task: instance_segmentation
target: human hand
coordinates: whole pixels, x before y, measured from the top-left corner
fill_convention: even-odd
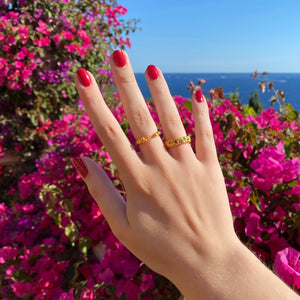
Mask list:
[[[90,192],[98,204],[117,238],[133,253],[155,271],[167,277],[183,290],[187,290],[189,285],[187,276],[192,273],[201,279],[202,285],[201,289],[207,289],[214,279],[211,270],[217,268],[239,243],[234,231],[224,180],[218,161],[205,97],[199,91],[192,93],[192,105],[195,124],[195,154],[189,143],[167,148],[159,136],[150,137],[158,131],[136,82],[127,54],[123,51],[117,50],[111,55],[110,62],[114,77],[131,129],[136,140],[146,137],[148,141],[140,145],[140,154],[135,151],[116,120],[106,105],[92,74],[81,69],[77,73],[75,81],[82,101],[93,125],[99,137],[117,166],[127,194],[127,202],[125,202],[104,172],[97,163],[86,157],[77,159],[73,161],[87,185]],[[165,140],[187,136],[174,102],[161,71],[153,65],[148,67],[145,76],[158,113]]]

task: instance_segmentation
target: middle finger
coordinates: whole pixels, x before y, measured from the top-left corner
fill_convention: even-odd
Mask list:
[[[152,135],[157,132],[157,127],[152,117],[137,83],[127,55],[123,50],[117,50],[110,56],[110,62],[115,80],[126,115],[136,141],[143,137],[147,138],[148,141],[139,145],[143,154],[151,151],[151,156],[162,153],[158,148],[164,149],[163,144],[160,138],[156,136],[151,138]]]
[[[179,113],[173,98],[170,93],[168,86],[161,71],[153,65],[149,65],[145,73],[145,76],[152,96],[158,113],[160,122],[163,130],[164,138],[168,140],[180,138],[186,136],[186,132],[181,120]],[[183,158],[190,157],[193,152],[191,147],[188,143],[174,147],[168,148],[169,153],[174,157],[178,159]]]

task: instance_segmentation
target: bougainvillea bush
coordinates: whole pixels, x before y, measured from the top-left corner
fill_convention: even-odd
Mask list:
[[[25,153],[38,151],[44,147],[36,134],[35,129],[40,119],[44,121],[48,118],[52,120],[58,119],[65,114],[65,106],[73,106],[77,107],[75,87],[73,83],[74,72],[81,67],[91,70],[103,88],[112,85],[112,76],[108,62],[109,53],[116,47],[130,46],[130,41],[126,34],[135,30],[135,20],[125,21],[121,18],[127,13],[127,9],[112,0],[105,1],[79,0],[14,1],[10,0],[0,0],[0,130],[2,137],[1,145],[5,151],[11,151]]]
[[[136,20],[126,21],[122,19],[127,12],[126,8],[117,4],[115,0],[100,1],[84,0],[72,0],[22,1],[0,0],[0,161],[9,166],[5,170],[0,164],[0,174],[5,177],[0,183],[0,190],[6,192],[8,183],[15,184],[24,169],[34,171],[34,160],[39,157],[47,145],[47,140],[36,131],[40,119],[44,121],[48,118],[53,121],[59,119],[69,111],[77,111],[78,103],[76,97],[76,91],[73,80],[76,70],[81,67],[89,69],[95,76],[107,98],[111,96],[112,74],[109,68],[108,57],[114,48],[130,46],[130,39],[125,35],[136,29]],[[12,167],[11,162],[17,162],[16,167]],[[3,194],[4,199],[8,197]]]
[[[101,212],[89,194],[82,180],[71,165],[70,158],[81,156],[90,156],[104,168],[118,190],[127,198],[116,168],[92,127],[86,114],[81,110],[78,114],[68,114],[61,120],[41,122],[37,130],[48,142],[47,152],[36,161],[36,172],[24,173],[17,186],[10,186],[11,205],[0,204],[0,238],[0,297],[6,299],[178,299],[180,296],[176,288],[164,278],[154,273],[130,253],[124,247],[113,235]],[[299,142],[300,126],[297,113],[289,105],[285,104],[286,112],[279,114],[272,107],[262,111],[260,115],[250,115],[249,110],[245,110],[239,101],[213,98],[209,102],[213,130],[220,161],[225,177],[235,228],[238,236],[269,268],[273,269],[286,283],[299,292],[300,288],[300,266],[299,262],[300,250],[300,212],[299,208],[300,180],[300,146]],[[194,123],[190,107],[190,100],[179,96],[174,97],[188,134],[194,137]],[[116,97],[116,104],[112,107],[112,111],[130,140],[135,143],[122,107]],[[152,102],[147,102],[155,122],[159,121]]]

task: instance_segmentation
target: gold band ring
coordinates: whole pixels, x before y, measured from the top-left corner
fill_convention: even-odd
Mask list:
[[[165,146],[168,148],[169,148],[180,145],[184,144],[191,143],[191,137],[189,136],[183,136],[185,137],[181,137],[168,140],[164,142]]]
[[[150,137],[153,138],[157,137],[161,135],[161,132],[159,131],[156,132]]]
[[[150,140],[146,137],[141,137],[140,139],[136,140],[136,143],[137,145],[145,143],[149,141]]]
[[[159,131],[155,132],[155,133],[151,135],[151,137],[149,138],[145,137],[144,136],[137,140],[136,139],[136,143],[137,145],[142,144],[149,142],[149,139],[152,138],[153,138],[157,137],[161,135],[161,133],[162,132]]]

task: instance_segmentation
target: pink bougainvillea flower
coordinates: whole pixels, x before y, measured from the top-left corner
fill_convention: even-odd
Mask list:
[[[78,36],[82,39],[84,43],[83,42],[83,47],[88,47],[91,43],[90,37],[88,35],[83,29],[79,29],[77,33]]]
[[[13,34],[9,34],[7,37],[6,41],[8,45],[15,45],[17,42],[17,40]]]
[[[59,34],[55,34],[53,38],[52,39],[54,42],[56,46],[57,47],[58,47],[61,41],[61,38]]]
[[[263,232],[270,234],[276,229],[272,228],[266,228],[262,225],[260,224],[261,216],[260,217],[257,213],[251,212],[247,218],[246,216],[246,223],[245,232],[247,236],[254,238],[254,242],[256,243],[260,243],[262,242],[262,238],[261,236]]]
[[[49,33],[48,25],[44,22],[41,20],[39,20],[38,23],[39,26],[37,27],[36,28],[37,31],[45,35],[49,35],[50,31]]]
[[[31,290],[31,286],[30,282],[21,282],[15,281],[11,286],[14,292],[18,297],[22,297],[27,294],[29,294]]]
[[[27,27],[24,25],[20,25],[18,28],[18,34],[20,35],[21,41],[23,45],[26,44],[29,38],[29,31],[28,27]]]
[[[61,34],[61,35],[63,38],[69,40],[67,39],[71,39],[75,38],[75,35],[73,34],[69,31],[63,31]]]
[[[229,201],[231,209],[233,216],[238,217],[242,217],[245,212],[250,204],[248,201],[250,196],[251,191],[251,187],[249,186],[244,186],[236,189],[234,193],[228,193]]]
[[[283,181],[291,181],[297,178],[300,174],[300,159],[297,157],[291,160],[285,161],[283,164],[283,170],[285,170],[281,173]]]
[[[292,286],[297,286],[295,287],[300,288],[300,252],[291,247],[288,247],[283,250],[278,252],[275,258],[273,269],[283,281]]]
[[[0,264],[4,264],[6,259],[13,259],[17,256],[18,252],[18,249],[10,246],[5,246],[2,248],[0,248]]]
[[[45,47],[49,45],[51,41],[48,37],[43,38],[43,37],[39,39],[36,39],[33,41],[35,45],[38,45],[40,47]]]

